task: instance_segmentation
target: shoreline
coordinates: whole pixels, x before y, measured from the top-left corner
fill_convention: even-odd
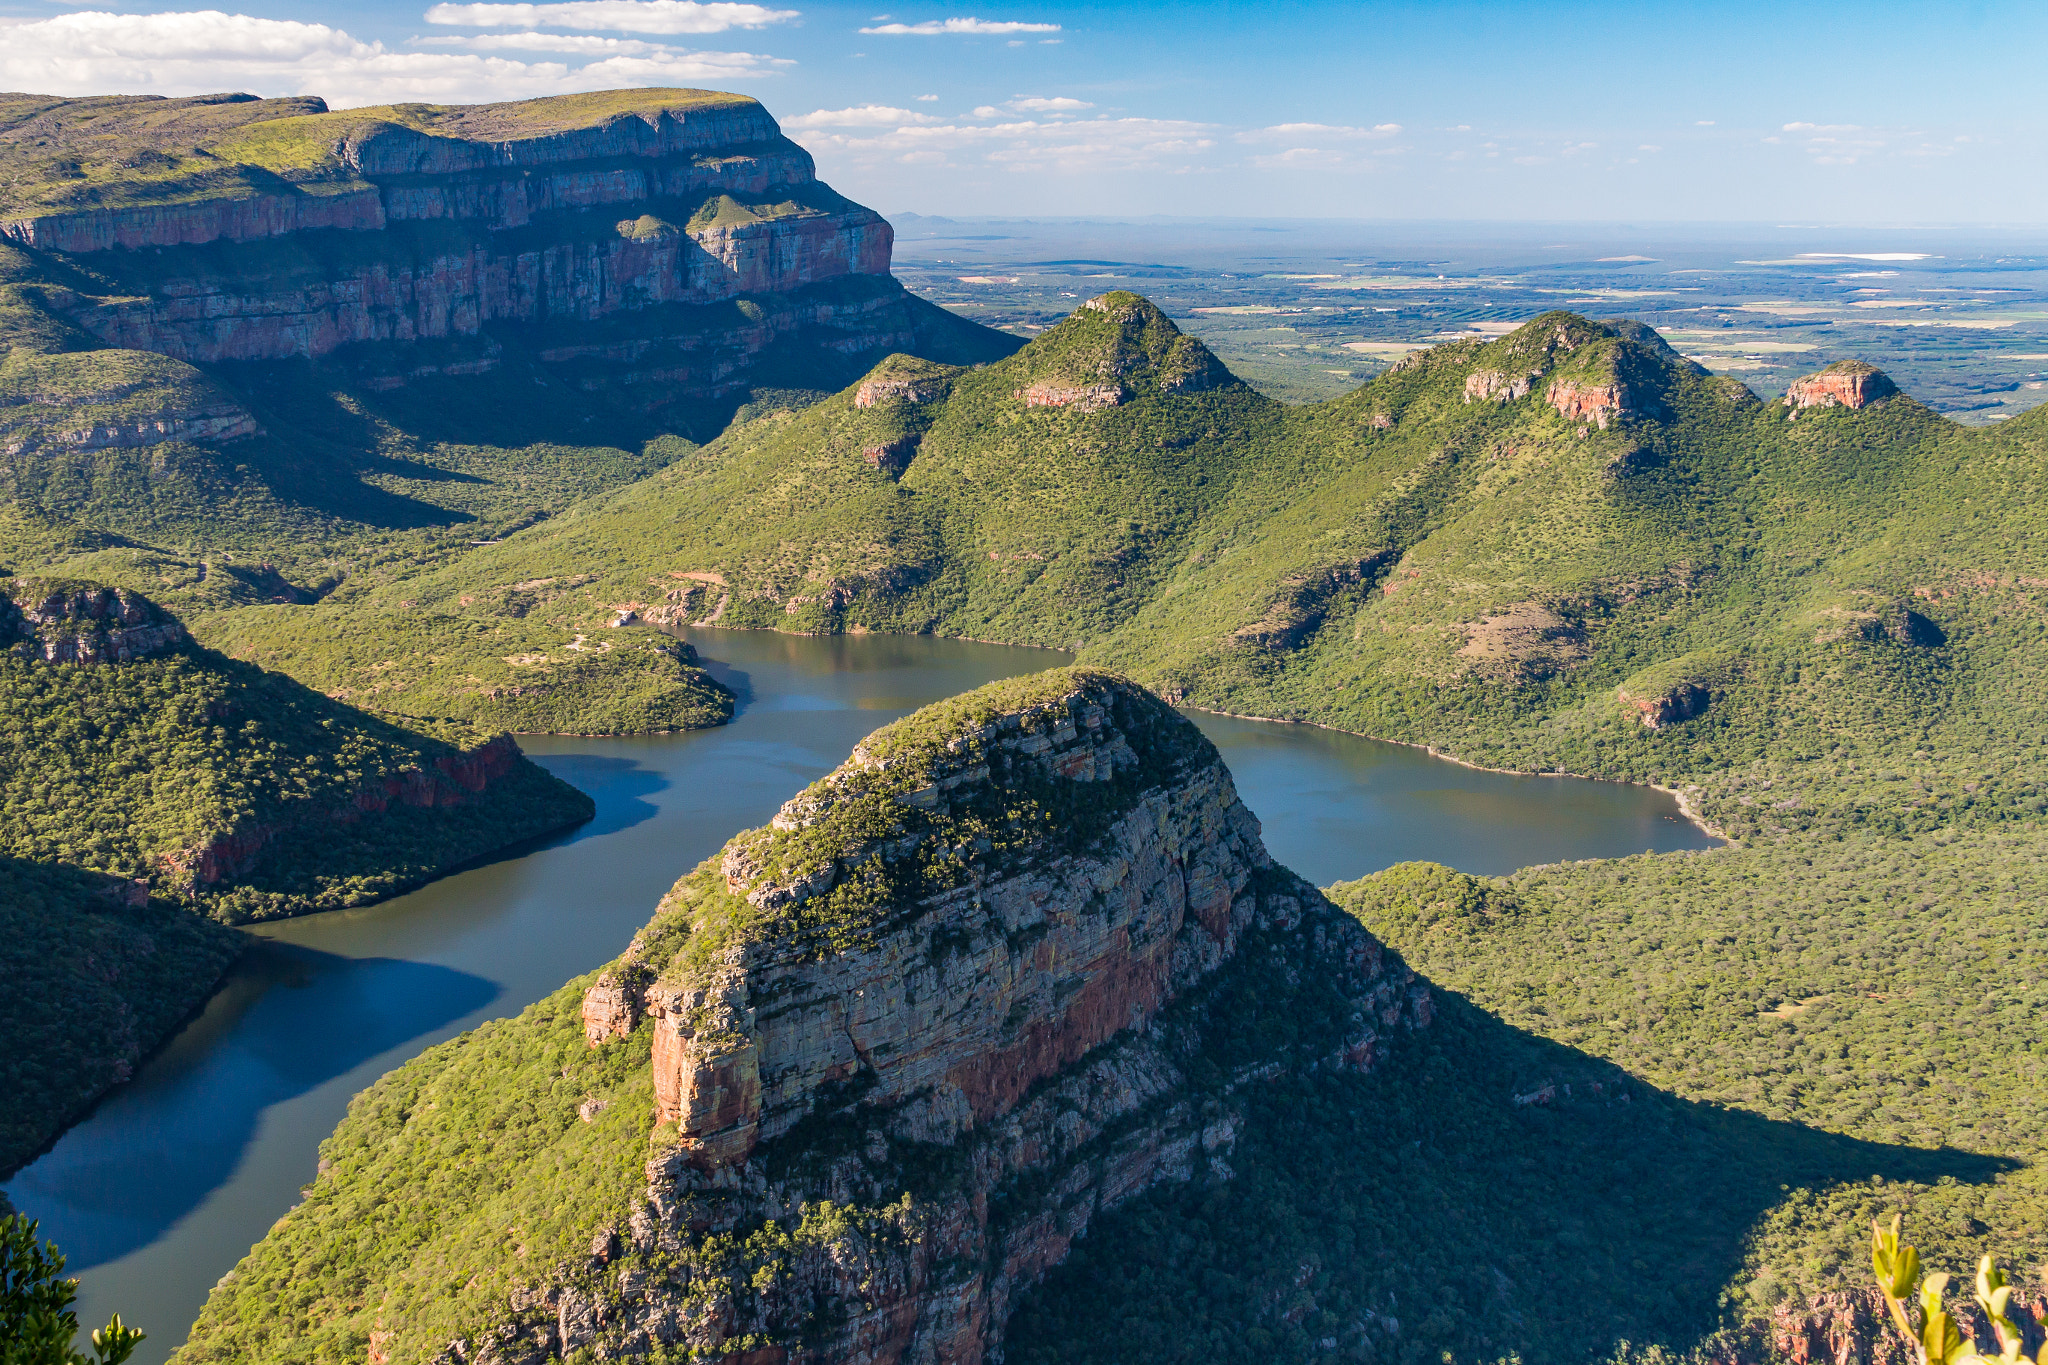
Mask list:
[[[1464,759],[1425,743],[1390,739],[1316,721],[1271,717],[1229,711],[1182,702],[1174,704],[1179,709],[1264,723],[1307,726],[1366,740],[1422,750],[1433,757],[1471,770],[1524,777],[1555,777],[1644,787],[1671,796],[1685,818],[1711,837],[1721,840],[1724,848],[1738,848],[1740,844],[1700,814],[1685,791],[1650,782],[1641,782],[1557,770],[1537,771],[1488,766]]]
[[[1316,721],[1261,716],[1178,702],[1175,708],[1231,718],[1276,724],[1303,725],[1366,740],[1420,749],[1433,757],[1476,771],[1524,777],[1568,777],[1582,780],[1644,787],[1672,797],[1683,817],[1712,838],[1720,840],[1724,848],[1738,848],[1742,845],[1700,813],[1687,791],[1652,782],[1642,782],[1570,772],[1566,770],[1537,771],[1489,766],[1467,760],[1426,743],[1391,739]],[[690,626],[694,629],[753,630],[815,638],[905,634],[862,629],[834,632],[783,631],[776,627],[718,626]],[[1078,651],[1049,646],[1021,645],[1011,641],[948,635],[937,632],[915,632],[916,636],[1060,653],[1077,659]]]

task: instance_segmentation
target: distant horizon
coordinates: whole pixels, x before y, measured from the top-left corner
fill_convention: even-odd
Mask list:
[[[1878,232],[2035,233],[2048,235],[2048,222],[1888,222],[1790,223],[1761,220],[1697,218],[1674,219],[1628,218],[1486,218],[1482,217],[1345,215],[1341,214],[1243,215],[1156,212],[1136,213],[927,212],[915,209],[877,210],[892,221],[899,218],[967,222],[1105,223],[1149,220],[1223,224],[1346,223],[1426,227],[1449,226],[1518,227],[1534,230],[1549,228],[1633,228],[1650,229],[1697,228],[1795,232],[1866,231]],[[1813,253],[1817,258],[1846,256],[1853,253]]]
[[[1692,6],[1588,0],[1564,23],[1533,22],[1504,0],[1248,6],[1198,0],[1170,11],[1133,3],[874,6],[639,0],[530,3],[363,0],[344,14],[312,0],[262,0],[239,14],[173,0],[0,0],[0,88],[63,95],[114,93],[320,95],[337,109],[393,102],[474,103],[630,87],[705,86],[759,98],[838,190],[866,204],[943,198],[948,215],[1198,214],[1251,205],[1263,216],[1455,221],[1829,222],[2048,225],[2048,109],[2037,96],[2048,39],[2048,6],[1996,0],[1968,8],[1866,4],[1846,26],[1840,8],[1807,0],[1729,0],[1706,17]]]

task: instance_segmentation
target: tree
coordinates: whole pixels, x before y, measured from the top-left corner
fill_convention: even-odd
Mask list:
[[[1878,1288],[1896,1324],[1923,1365],[2048,1365],[2048,1342],[2031,1358],[2024,1354],[2023,1331],[2008,1312],[2011,1287],[1988,1253],[1980,1260],[1973,1297],[1998,1338],[1999,1354],[1984,1355],[1965,1337],[1945,1305],[1944,1295],[1951,1276],[1942,1272],[1922,1277],[1918,1251],[1901,1241],[1901,1216],[1895,1216],[1889,1228],[1873,1221],[1872,1257]],[[1918,1324],[1911,1306],[1918,1280]]]
[[[13,1213],[0,1218],[0,1365],[122,1365],[143,1339],[142,1333],[124,1325],[117,1313],[106,1327],[91,1333],[92,1355],[71,1349],[79,1324],[73,1308],[78,1281],[61,1277],[66,1260],[54,1244],[38,1238],[38,1224]]]

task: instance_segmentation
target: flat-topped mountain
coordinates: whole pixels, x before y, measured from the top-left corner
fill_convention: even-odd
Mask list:
[[[1432,1016],[1430,994],[1351,919],[1269,857],[1213,746],[1156,698],[1116,676],[1072,668],[994,685],[921,711],[866,738],[846,763],[677,883],[622,958],[520,1015],[431,1051],[357,1099],[307,1197],[216,1290],[179,1361],[335,1359],[506,1361],[671,1357],[827,1362],[996,1359],[1012,1306],[1103,1212],[1160,1183],[1227,1181],[1243,1092],[1285,1071],[1367,1071]],[[372,1207],[402,1214],[403,1234],[362,1242],[359,1221]],[[488,1163],[457,1155],[453,1132],[491,1133]]]
[[[401,105],[330,113],[318,98],[0,98],[0,166],[7,171],[0,236],[22,250],[4,262],[23,337],[63,351],[98,346],[153,352],[198,364],[320,358],[350,351],[343,368],[369,390],[390,392],[436,376],[478,377],[507,368],[648,409],[742,391],[779,355],[785,384],[811,370],[843,382],[844,357],[901,350],[957,361],[991,358],[1014,344],[910,297],[888,276],[892,235],[886,220],[817,182],[812,160],[752,98],[703,90],[627,90],[479,106]]]

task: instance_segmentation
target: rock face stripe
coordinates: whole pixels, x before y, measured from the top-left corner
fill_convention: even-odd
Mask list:
[[[1270,859],[1219,755],[1185,720],[1125,680],[1074,669],[1008,714],[959,710],[953,731],[871,736],[848,763],[677,886],[684,904],[743,906],[749,930],[711,954],[642,961],[637,948],[586,991],[581,1019],[591,1047],[647,1046],[658,1112],[645,1201],[628,1217],[621,1251],[671,1268],[598,1279],[582,1268],[521,1290],[478,1361],[539,1362],[590,1348],[606,1359],[666,1349],[697,1359],[815,1365],[976,1365],[996,1357],[1016,1298],[1065,1256],[1096,1215],[1161,1182],[1230,1178],[1237,1087],[1291,1066],[1366,1070],[1396,1032],[1428,1023],[1428,994],[1349,917]],[[965,840],[950,883],[904,895],[876,911],[866,938],[823,952],[804,916],[890,864],[931,870],[930,849],[1004,810],[1029,823],[1031,801],[1070,813],[1023,847]],[[1269,1005],[1297,990],[1330,992],[1338,1002],[1309,1051],[1261,1058],[1220,1090],[1195,1090],[1188,1070],[1212,1029],[1229,1031],[1223,983],[1248,982]],[[708,1232],[743,1230],[816,1204],[870,1208],[911,1189],[896,1211],[779,1261],[775,1280],[723,1281],[694,1259]],[[954,1176],[929,1189],[900,1162],[940,1154]]]
[[[352,345],[472,337],[491,324],[591,323],[660,305],[711,306],[754,295],[783,295],[829,281],[888,275],[894,234],[884,218],[819,186],[813,162],[756,103],[736,102],[711,107],[615,117],[598,126],[535,137],[476,142],[378,122],[354,130],[347,115],[318,115],[338,130],[333,154],[356,183],[311,182],[275,193],[236,189],[187,201],[39,215],[0,223],[0,236],[33,250],[77,254],[162,251],[163,256],[118,263],[135,284],[103,298],[67,294],[59,310],[107,346],[156,352],[194,363],[318,358]],[[686,225],[693,212],[729,203],[743,220]],[[247,244],[289,238],[299,249],[286,259]],[[777,201],[756,215],[738,201]],[[462,110],[441,123],[460,128]]]

